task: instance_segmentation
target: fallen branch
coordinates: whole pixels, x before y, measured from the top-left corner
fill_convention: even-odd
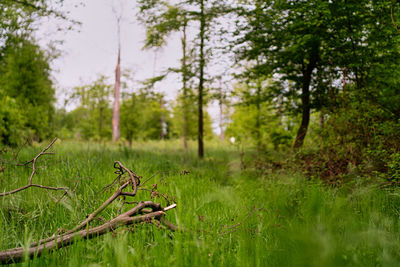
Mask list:
[[[100,226],[82,230],[75,232],[58,236],[51,241],[42,243],[38,245],[25,249],[22,247],[12,249],[0,252],[0,263],[3,264],[17,263],[24,259],[24,256],[27,255],[31,258],[41,256],[45,250],[50,251],[62,248],[70,245],[77,241],[77,237],[85,239],[89,239],[100,236],[106,233],[114,230],[121,226],[144,222],[149,224],[153,220],[157,220],[163,222],[161,219],[165,212],[161,210],[138,216],[132,217],[128,215],[121,215],[106,223]],[[171,230],[175,230],[176,226],[171,225],[167,225]],[[130,211],[132,213],[136,212]]]
[[[140,177],[126,167],[121,162],[117,161],[114,163],[115,173],[119,175],[113,182],[104,188],[109,188],[118,181],[120,185],[116,191],[83,221],[71,229],[61,234],[57,233],[51,237],[46,238],[30,245],[28,249],[21,247],[11,249],[4,251],[0,251],[0,264],[19,262],[27,255],[31,258],[35,256],[39,257],[46,250],[52,251],[69,245],[76,241],[76,237],[80,237],[84,239],[88,239],[102,235],[123,225],[127,225],[144,222],[148,223],[155,222],[173,231],[179,229],[163,217],[167,211],[176,208],[176,202],[163,209],[160,204],[150,201],[130,202],[126,201],[127,197],[135,197],[140,183]],[[100,213],[110,205],[115,200],[122,196],[124,200],[121,206],[118,210],[118,214],[122,209],[123,205],[135,203],[137,205],[100,226],[92,227],[88,225],[95,219],[101,219]],[[154,184],[152,190],[148,190],[153,194],[156,187]],[[125,190],[129,188],[133,190],[130,192]],[[35,159],[31,162],[35,163]]]
[[[31,173],[29,177],[28,184],[24,186],[18,188],[7,192],[0,193],[0,197],[3,197],[9,195],[14,194],[27,189],[31,187],[35,187],[48,190],[58,191],[62,190],[66,192],[68,192],[69,188],[65,187],[55,187],[36,184],[33,183],[33,178],[36,173],[36,163],[39,158],[44,155],[52,155],[55,153],[47,152],[56,141],[57,139],[56,137],[52,142],[37,155],[31,160],[26,162],[22,164],[17,164],[17,166],[27,166],[32,163],[32,169]]]

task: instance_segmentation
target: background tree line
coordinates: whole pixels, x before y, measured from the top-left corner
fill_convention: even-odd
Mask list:
[[[173,34],[180,34],[181,65],[167,68],[162,75],[154,77],[141,86],[125,87],[120,108],[120,130],[122,139],[130,143],[134,140],[182,138],[183,147],[187,148],[187,139],[197,139],[199,156],[204,157],[204,138],[212,138],[211,119],[205,108],[212,101],[218,102],[221,137],[228,139],[234,137],[236,144],[256,148],[259,152],[294,149],[297,158],[309,172],[330,178],[346,172],[353,166],[363,171],[393,172],[399,165],[400,138],[399,48],[399,4],[395,1],[350,0],[314,1],[271,1],[267,0],[227,1],[198,0],[180,1],[140,0],[138,19],[146,28],[145,48],[152,49],[164,46]],[[36,44],[32,34],[34,28],[32,23],[39,17],[52,15],[66,18],[47,5],[47,1],[9,1],[1,1],[0,67],[0,143],[15,145],[29,137],[39,141],[55,134],[65,138],[77,138],[85,140],[110,140],[112,136],[112,84],[103,76],[89,84],[76,86],[70,96],[75,105],[72,110],[56,109],[54,85],[50,77],[51,53]],[[162,83],[166,75],[174,75],[180,79],[181,87],[175,100],[166,103],[165,96],[152,90],[154,83]],[[233,59],[229,72],[217,73],[213,68],[226,56]]]

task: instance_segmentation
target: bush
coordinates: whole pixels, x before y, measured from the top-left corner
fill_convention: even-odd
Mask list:
[[[366,175],[375,177],[377,173],[384,174],[385,179],[393,179],[394,175],[398,177],[399,163],[397,156],[400,150],[400,126],[399,122],[395,116],[378,105],[370,99],[361,96],[355,92],[352,96],[347,95],[347,99],[342,99],[341,107],[330,114],[323,128],[320,132],[321,140],[315,139],[315,143],[319,143],[319,147],[310,150],[304,149],[297,154],[297,160],[308,176],[319,177],[330,182],[336,182],[353,173]]]

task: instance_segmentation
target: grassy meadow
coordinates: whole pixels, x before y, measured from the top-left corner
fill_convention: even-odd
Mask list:
[[[58,141],[52,149],[56,154],[42,156],[38,162],[39,170],[33,181],[44,185],[74,187],[77,180],[81,179],[74,194],[58,203],[52,199],[62,194],[31,188],[13,195],[0,198],[0,250],[24,246],[55,233],[60,229],[70,229],[83,220],[116,189],[102,191],[103,187],[115,178],[113,162],[119,160],[145,179],[157,174],[149,183],[158,184],[158,190],[175,198],[177,208],[167,212],[166,219],[188,230],[172,232],[152,224],[142,224],[119,228],[113,232],[90,240],[81,240],[68,247],[18,264],[22,266],[244,266],[400,266],[400,189],[380,189],[378,184],[364,182],[363,177],[337,188],[328,187],[318,180],[307,179],[294,168],[284,169],[265,168],[261,171],[254,167],[255,156],[250,150],[241,155],[236,147],[226,144],[207,144],[205,160],[198,160],[194,149],[184,152],[179,141],[164,141],[136,143],[130,148],[124,146]],[[26,184],[30,173],[30,168],[7,165],[4,173],[0,174],[0,191],[7,191]],[[22,149],[19,158],[21,162],[32,159],[46,143]],[[115,217],[121,201],[117,201],[101,214],[105,220]],[[142,191],[136,196],[136,200],[151,200],[149,192]],[[162,198],[155,201],[166,205]],[[92,225],[100,225],[101,221],[94,221]]]

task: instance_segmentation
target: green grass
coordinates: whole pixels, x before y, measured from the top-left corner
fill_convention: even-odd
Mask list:
[[[233,147],[215,144],[206,147],[207,154],[203,161],[198,160],[193,149],[184,154],[179,141],[136,143],[132,149],[121,146],[66,142],[58,142],[54,148],[56,156],[44,156],[39,161],[40,169],[34,179],[36,183],[55,186],[68,186],[72,188],[79,176],[83,178],[74,196],[57,205],[44,190],[32,188],[14,195],[0,198],[0,250],[24,245],[57,232],[58,228],[68,229],[74,226],[112,193],[99,191],[115,177],[113,163],[117,159],[145,178],[159,172],[152,182],[157,184],[159,190],[175,197],[178,207],[167,214],[169,221],[184,227],[190,231],[172,233],[152,225],[138,225],[130,229],[123,227],[112,233],[87,241],[80,241],[67,248],[21,263],[21,265],[62,266],[256,266],[400,266],[400,236],[399,231],[400,189],[382,190],[374,184],[360,183],[334,189],[327,187],[318,181],[311,181],[299,174],[282,170],[278,171],[269,171],[262,175],[251,169],[241,170],[239,152]],[[5,173],[0,175],[0,190],[5,191],[25,184],[29,175],[29,168],[7,166]],[[41,150],[38,146],[25,149],[21,152],[21,161],[30,159]],[[119,206],[115,203],[101,215],[107,220],[115,215]],[[140,192],[136,200],[150,200],[148,192]],[[182,170],[190,171],[189,175],[179,175]],[[166,183],[158,183],[164,176]]]

